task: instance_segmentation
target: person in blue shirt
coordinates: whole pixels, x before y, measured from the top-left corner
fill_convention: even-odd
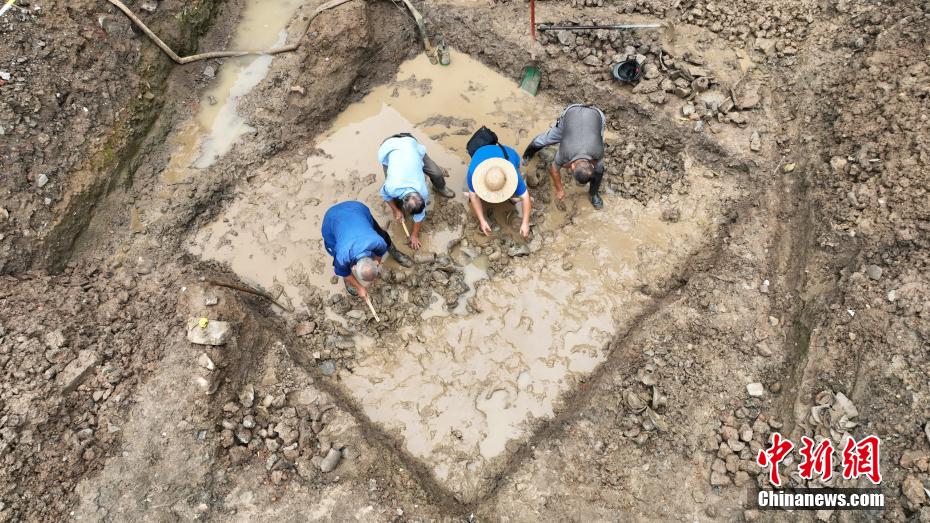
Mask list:
[[[467,173],[467,195],[479,221],[480,229],[486,236],[492,232],[483,210],[483,202],[494,204],[509,200],[516,204],[518,213],[522,219],[520,233],[525,239],[529,234],[529,220],[531,212],[532,200],[520,171],[521,156],[513,148],[495,143],[479,147],[474,151]]]
[[[332,256],[335,274],[344,278],[345,285],[350,294],[357,295],[364,299],[368,296],[366,287],[377,281],[381,273],[381,266],[384,255],[389,252],[399,264],[408,268],[414,263],[407,256],[396,249],[387,232],[382,229],[374,219],[368,207],[358,201],[346,201],[334,205],[327,210],[323,218],[322,233],[325,249]]]
[[[395,220],[403,220],[405,212],[411,215],[414,223],[409,243],[413,249],[420,249],[419,233],[422,223],[426,216],[426,206],[429,201],[429,193],[426,182],[427,176],[437,193],[447,198],[453,198],[456,194],[447,188],[443,171],[426,153],[426,149],[410,133],[400,133],[387,138],[381,145],[378,151],[378,157],[385,174],[385,181],[380,191],[383,200],[390,206]]]

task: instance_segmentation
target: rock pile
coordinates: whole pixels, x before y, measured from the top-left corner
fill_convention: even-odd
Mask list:
[[[123,267],[110,270],[68,267],[62,274],[52,276],[0,277],[0,468],[0,501],[7,507],[3,515],[15,519],[26,516],[54,521],[66,509],[81,475],[100,466],[101,459],[111,455],[121,435],[120,422],[126,399],[162,354],[165,339],[173,330],[174,308],[173,297],[163,291],[174,284],[136,275]]]
[[[768,476],[756,465],[756,456],[760,450],[767,447],[770,432],[781,429],[783,424],[760,413],[762,401],[757,398],[751,397],[741,406],[719,420],[716,434],[709,436],[703,450],[715,454],[712,462],[710,476],[711,486],[722,487],[732,485],[743,487],[753,480],[761,487],[768,484]]]
[[[691,0],[682,3],[679,7],[680,11],[679,22],[703,27],[731,42],[748,44],[752,50],[758,52],[757,61],[780,57],[792,57],[798,52],[799,42],[808,36],[810,27],[816,19],[811,11],[789,2],[768,6],[745,2],[702,2]]]
[[[263,393],[251,385],[247,385],[240,390],[237,398],[224,404],[219,441],[221,446],[226,449],[229,462],[234,466],[260,460],[274,485],[280,485],[297,477],[313,482],[319,481],[321,475],[336,470],[343,459],[353,460],[358,455],[356,450],[333,440],[326,434],[326,428],[335,413],[333,404],[321,405],[318,399],[306,405],[299,401],[300,393],[290,394]],[[289,396],[297,397],[294,401],[287,400]]]

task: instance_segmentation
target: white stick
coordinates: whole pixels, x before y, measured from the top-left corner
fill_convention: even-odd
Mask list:
[[[380,320],[369,298],[367,297],[366,296],[365,300],[371,312],[376,320],[376,322],[380,323]]]

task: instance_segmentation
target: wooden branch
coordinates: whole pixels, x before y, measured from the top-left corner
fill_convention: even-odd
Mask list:
[[[197,61],[214,58],[233,57],[252,55],[271,55],[293,51],[299,48],[313,20],[323,12],[352,0],[331,0],[322,4],[315,9],[306,22],[304,28],[300,32],[296,42],[283,46],[262,51],[216,51],[203,53],[186,57],[180,57],[139,19],[128,7],[119,0],[107,0],[120,10],[136,25],[166,54],[175,62],[182,65]]]

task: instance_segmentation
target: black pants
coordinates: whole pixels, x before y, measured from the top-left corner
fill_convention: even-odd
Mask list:
[[[594,171],[591,181],[590,179],[589,194],[591,196],[598,195],[600,186],[603,178],[604,172],[604,164],[603,160],[600,160],[595,163]]]
[[[386,242],[389,252],[393,247],[392,241],[389,235],[385,230],[380,227],[377,221],[373,220],[373,224],[375,232]]]

